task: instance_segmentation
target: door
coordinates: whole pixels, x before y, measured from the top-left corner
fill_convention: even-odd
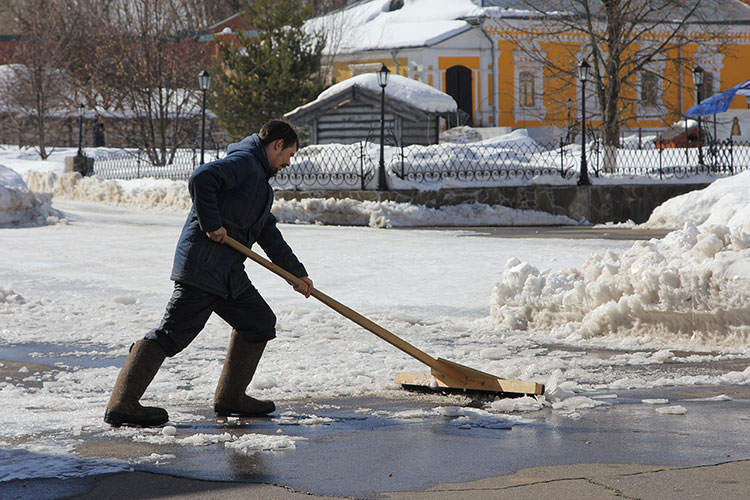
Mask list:
[[[455,126],[466,125],[473,126],[472,83],[472,71],[464,66],[458,65],[450,67],[446,71],[446,93],[452,97],[457,103],[459,112],[457,117],[449,121],[451,126]]]

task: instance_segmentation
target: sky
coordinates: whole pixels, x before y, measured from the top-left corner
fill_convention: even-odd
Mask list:
[[[666,238],[647,240],[500,238],[459,227],[476,224],[476,217],[539,224],[568,224],[549,215],[478,205],[436,211],[409,204],[320,200],[275,203],[274,211],[284,220],[281,230],[307,268],[316,286],[424,351],[502,377],[546,384],[544,397],[496,401],[470,411],[449,400],[444,408],[424,410],[462,420],[455,425],[532,425],[535,411],[552,411],[571,419],[592,408],[605,408],[615,391],[666,386],[750,384],[750,316],[747,310],[750,273],[750,172],[715,181],[709,188],[672,199],[659,207],[643,226],[670,230]],[[0,406],[0,481],[26,477],[64,477],[117,470],[160,459],[146,456],[126,461],[111,459],[81,462],[75,450],[91,437],[130,436],[134,442],[173,443],[194,447],[223,445],[242,455],[295,448],[295,438],[280,425],[278,435],[228,433],[225,437],[185,431],[180,425],[196,421],[210,403],[229,337],[229,326],[215,316],[191,346],[162,366],[143,402],[165,406],[171,421],[164,429],[113,431],[100,419],[128,346],[158,324],[173,286],[169,279],[174,247],[190,204],[185,183],[150,179],[121,182],[63,174],[63,158],[75,150],[61,150],[42,163],[32,152],[7,146],[0,150]],[[277,337],[269,346],[250,389],[255,396],[274,399],[282,410],[273,418],[282,424],[284,402],[302,398],[397,397],[404,393],[393,381],[396,372],[426,372],[427,368],[312,299],[305,300],[280,279],[248,261],[246,271],[279,317]],[[646,411],[683,412],[673,401],[663,401],[659,409],[644,401]],[[304,425],[321,425],[321,415],[308,414]],[[456,227],[438,230],[417,226],[445,224]],[[405,416],[386,412],[379,417],[401,419]]]

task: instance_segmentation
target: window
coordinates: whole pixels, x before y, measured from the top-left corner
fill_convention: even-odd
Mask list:
[[[659,83],[657,75],[649,72],[642,72],[641,77],[641,94],[640,98],[642,106],[647,106],[654,107],[658,105],[658,85]]]
[[[710,97],[714,94],[714,75],[711,73],[706,71],[704,74],[702,99],[704,100]]]
[[[522,72],[519,76],[519,100],[521,107],[532,108],[536,106],[535,99],[534,78],[534,74],[530,72]]]

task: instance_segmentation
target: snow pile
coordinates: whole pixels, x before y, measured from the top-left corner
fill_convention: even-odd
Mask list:
[[[306,438],[293,436],[255,434],[245,434],[225,443],[225,447],[246,455],[250,455],[258,452],[279,451],[291,450],[296,449],[296,442],[306,440]]]
[[[501,148],[516,149],[524,149],[533,151],[541,149],[540,144],[530,136],[527,129],[518,129],[506,134],[484,140],[478,143],[479,145],[488,146],[492,146]]]
[[[183,437],[177,436],[177,429],[173,426],[167,426],[162,429],[119,429],[115,431],[106,431],[110,434],[121,437],[129,434],[134,442],[139,442],[157,445],[167,445],[176,444],[195,447],[208,446],[223,443],[226,448],[244,454],[252,454],[257,452],[280,451],[296,449],[296,442],[307,440],[303,437],[287,436],[282,434],[270,435],[252,433],[237,435],[226,432],[219,434],[197,433]]]
[[[23,297],[19,294],[13,291],[10,285],[0,286],[0,304],[7,303],[23,304],[25,301]]]
[[[692,345],[750,346],[750,311],[747,307],[750,285],[750,171],[717,181],[706,188],[671,199],[656,209],[649,221],[641,226],[649,228],[683,226],[660,240],[638,242],[621,254],[610,252],[588,256],[581,269],[545,271],[514,258],[507,262],[501,281],[494,288],[491,303],[491,318],[497,324],[516,330],[552,330],[553,335],[570,340],[608,336],[637,336],[642,340],[689,340]]]
[[[61,216],[59,212],[51,208],[51,197],[47,195],[36,194],[32,192],[18,173],[0,164],[0,227],[19,226],[39,226],[59,223]]]
[[[494,287],[491,302],[491,316],[494,322],[507,328],[518,330],[551,330],[555,336],[572,340],[604,336],[609,334],[669,338],[674,336],[691,342],[732,346],[750,346],[750,311],[747,307],[750,291],[750,234],[727,226],[713,225],[699,228],[689,223],[681,230],[672,232],[663,239],[637,243],[620,255],[610,252],[589,256],[581,268],[552,272],[540,272],[536,267],[512,257],[507,263],[501,281]]]
[[[64,173],[29,171],[26,176],[26,182],[31,190],[37,192],[51,193],[55,196],[77,200],[95,201],[111,204],[122,204],[131,205],[143,208],[163,208],[187,211],[192,204],[185,181],[177,181],[148,178],[129,180],[103,180],[95,176],[82,177],[80,173]]]
[[[391,201],[361,201],[350,199],[324,199],[313,198],[298,200],[275,200],[273,208],[273,212],[280,222],[313,223],[339,225],[367,226],[380,228],[395,227],[432,226],[464,226],[468,224],[475,226],[510,225],[577,225],[578,222],[565,216],[553,215],[540,211],[527,211],[512,209],[504,206],[475,203],[446,206],[436,209],[410,203],[402,203]]]
[[[439,137],[439,143],[446,143],[444,142],[464,144],[482,141],[482,136],[475,128],[467,126],[458,126],[440,132]]]
[[[386,96],[390,99],[404,102],[412,106],[427,112],[454,112],[457,108],[457,104],[451,96],[424,83],[396,74],[392,74],[385,89]],[[360,87],[380,94],[382,90],[378,82],[376,73],[372,72],[355,76],[333,85],[321,93],[316,100],[296,109],[301,109],[340,93],[351,87]]]
[[[712,184],[702,190],[688,193],[678,196],[667,201],[655,209],[648,221],[640,226],[647,228],[680,228],[687,222],[697,225],[706,224],[717,224],[740,228],[746,232],[750,232],[750,171],[745,171],[734,176],[715,180]]]

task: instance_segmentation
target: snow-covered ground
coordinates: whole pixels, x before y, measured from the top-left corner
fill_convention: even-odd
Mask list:
[[[621,389],[703,384],[750,384],[750,368],[723,368],[721,361],[750,359],[748,296],[750,273],[750,172],[717,181],[706,190],[675,198],[658,209],[646,226],[675,229],[663,240],[640,241],[495,238],[464,230],[389,230],[387,226],[474,222],[478,207],[433,212],[409,204],[372,206],[318,200],[277,205],[283,220],[301,220],[308,224],[284,224],[282,230],[318,287],[425,351],[502,377],[546,383],[547,393],[536,400],[498,401],[482,409],[440,409],[436,413],[465,420],[508,422],[508,412],[548,408],[574,418],[579,411],[606,404],[592,395]],[[148,180],[117,182],[61,174],[63,152],[44,163],[10,148],[0,149],[0,215],[7,218],[0,235],[0,479],[74,475],[111,470],[124,465],[107,461],[82,466],[73,454],[87,436],[132,435],[133,441],[168,442],[197,446],[220,442],[239,453],[295,447],[291,436],[176,435],[174,426],[150,432],[110,430],[100,419],[128,346],[159,322],[172,288],[169,276],[174,249],[189,203],[184,183]],[[401,395],[392,378],[398,371],[423,372],[426,368],[314,300],[305,300],[278,278],[248,262],[246,270],[279,317],[278,338],[270,344],[251,388],[260,396],[282,401],[308,397]],[[167,360],[146,395],[146,401],[167,407],[173,424],[192,422],[210,403],[229,336],[228,325],[213,317],[196,341],[176,358]],[[527,223],[559,223],[545,215],[515,212],[509,219]],[[366,221],[359,227],[334,225],[353,218]],[[32,193],[54,192],[51,206]],[[326,213],[326,225],[314,224],[313,213]],[[19,195],[31,203],[5,203]],[[308,424],[321,423],[314,415],[308,415]],[[674,370],[675,364],[690,365],[691,369]],[[710,370],[699,367],[716,361]]]

